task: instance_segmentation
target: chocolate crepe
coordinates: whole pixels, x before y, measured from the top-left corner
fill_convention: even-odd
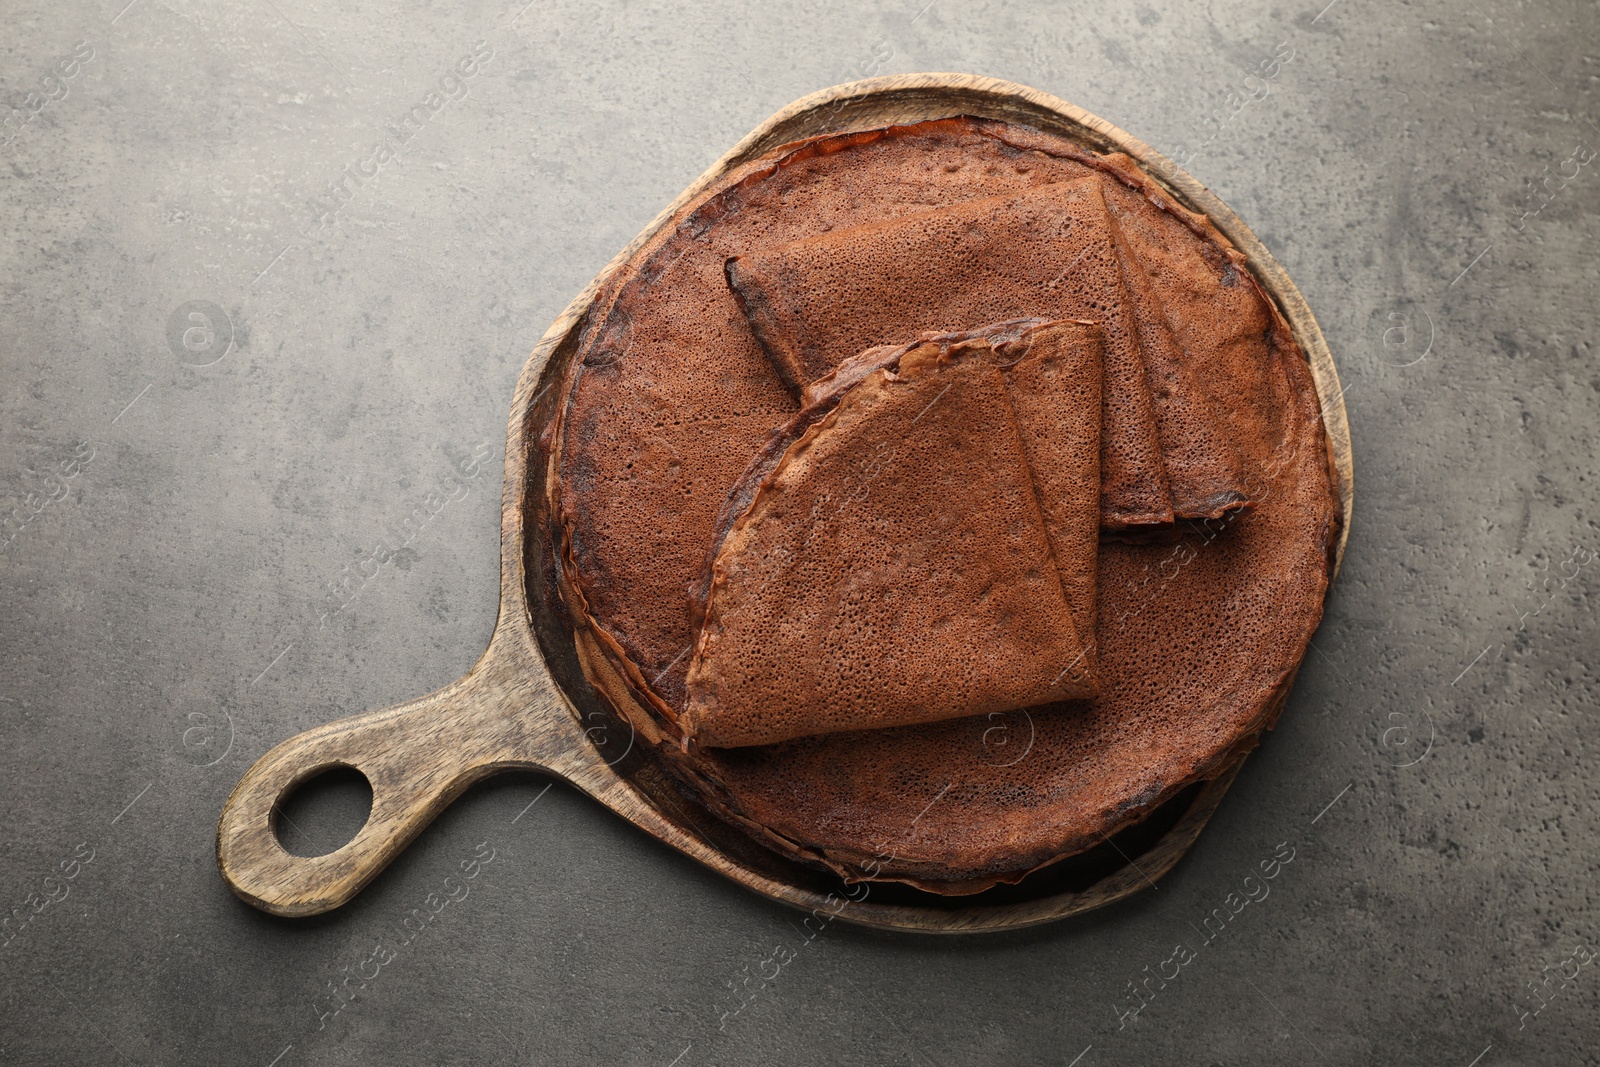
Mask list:
[[[539,518],[551,541],[556,582],[586,674],[607,701],[634,722],[661,760],[704,805],[782,854],[856,878],[898,879],[941,892],[970,892],[1098,843],[1199,779],[1217,774],[1271,722],[1318,622],[1339,520],[1333,478],[1310,372],[1287,327],[1236,252],[1205,218],[1182,209],[1122,155],[1100,156],[1062,138],[1002,122],[955,118],[817,138],[779,148],[707,187],[609,278],[566,366],[556,415],[543,440],[546,497]],[[679,752],[679,724],[696,622],[694,591],[727,494],[771,432],[787,424],[798,406],[753,335],[723,273],[727,258],[816,234],[1092,175],[1130,255],[1144,268],[1178,350],[1208,387],[1223,434],[1235,447],[1254,508],[1208,526],[1182,524],[1176,545],[1102,543],[1097,577],[1100,697],[1016,714],[1027,754],[1000,758],[988,743],[988,716],[807,738],[771,746]]]
[[[839,355],[929,329],[951,329],[1023,315],[1093,318],[1103,323],[1107,337],[1104,391],[1102,522],[1110,530],[1170,523],[1176,518],[1213,518],[1248,503],[1234,449],[1217,427],[1210,399],[1186,369],[1194,364],[1177,349],[1156,297],[1138,262],[1129,256],[1104,203],[1099,178],[1088,177],[819,234],[781,246],[753,249],[728,261],[727,275],[765,351],[788,383],[802,386],[830,371]]]
[[[1023,322],[871,352],[829,382],[747,470],[730,494],[730,517],[716,547],[704,619],[688,677],[689,701],[681,722],[686,740],[711,747],[768,744],[806,735],[934,721],[1096,695],[1092,659],[1101,333],[1094,324]]]

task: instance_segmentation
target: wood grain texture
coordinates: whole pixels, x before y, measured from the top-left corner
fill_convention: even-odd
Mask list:
[[[678,209],[733,168],[799,137],[965,114],[1033,126],[1103,151],[1129,154],[1180,203],[1207,216],[1248,259],[1250,267],[1282,311],[1311,362],[1336,469],[1344,518],[1334,569],[1342,558],[1354,504],[1349,429],[1335,365],[1313,315],[1291,280],[1240,219],[1203,186],[1148,146],[1103,120],[1052,96],[1005,81],[960,74],[919,74],[878,78],[833,87],[790,104],[748,135],[657,216],[556,319],[529,357],[515,391],[508,428],[502,505],[501,608],[488,648],[469,674],[435,693],[396,707],[352,716],[302,733],[272,749],[247,771],[224,806],[218,829],[218,860],[224,878],[238,897],[270,913],[289,916],[317,914],[342,905],[383,869],[440,811],[473,782],[504,769],[531,769],[561,778],[646,832],[750,890],[802,910],[879,928],[949,933],[1012,929],[1078,914],[1123,898],[1165,874],[1194,842],[1244,761],[1242,755],[1196,793],[1167,832],[1128,863],[1084,888],[1005,903],[888,903],[873,899],[871,886],[842,887],[718,832],[714,819],[691,810],[663,775],[624,757],[607,758],[585,733],[593,694],[564,691],[547,666],[534,625],[544,605],[529,602],[527,560],[538,546],[529,542],[529,462],[555,399],[551,389],[574,352],[578,326],[606,279],[651,240]],[[365,774],[374,791],[371,815],[352,841],[330,854],[307,859],[286,853],[272,829],[273,808],[300,783],[336,765]],[[563,639],[542,626],[546,641]]]

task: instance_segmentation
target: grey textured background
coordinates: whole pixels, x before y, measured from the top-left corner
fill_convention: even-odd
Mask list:
[[[0,956],[0,1061],[30,1064],[1082,1064],[1568,1064],[1600,1062],[1600,966],[1581,961],[1597,930],[1595,727],[1597,303],[1599,18],[1592,4],[1504,0],[1110,5],[907,2],[708,6],[674,3],[376,3],[8,0],[0,38],[0,255],[0,908],[13,909]],[[1177,157],[1238,211],[1289,268],[1320,318],[1349,390],[1358,504],[1346,566],[1288,709],[1191,855],[1155,889],[1081,921],[979,940],[929,940],[832,927],[802,946],[796,917],[705,872],[568,790],[525,775],[474,788],[352,905],[310,922],[274,921],[233,900],[216,872],[212,836],[222,800],[255,756],[308,725],[426,693],[466,670],[488,639],[496,605],[499,464],[511,389],[527,352],[562,306],[678,191],[767,114],[807,92],[867,73],[959,70],[1009,78],[1068,98]],[[1295,858],[1136,1014],[1134,990],[1284,841]],[[336,214],[307,205],[442,83],[455,93]],[[459,894],[333,1016],[331,993],[433,893]],[[365,555],[436,491],[463,483],[397,559],[373,572]],[[332,792],[304,815],[308,834],[333,834],[351,798]],[[460,84],[442,80],[479,45],[493,54]],[[773,980],[745,983],[782,945],[795,953]],[[480,445],[491,454],[475,479],[446,481]],[[1261,94],[1260,64],[1293,50]],[[479,842],[493,860],[460,882]]]

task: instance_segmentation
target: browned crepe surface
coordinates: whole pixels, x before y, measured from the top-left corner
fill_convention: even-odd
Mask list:
[[[862,861],[888,848],[881,873],[934,888],[972,889],[1097,842],[1197,778],[1215,773],[1232,752],[1266,724],[1272,701],[1291,678],[1320,615],[1337,513],[1316,398],[1303,356],[1239,257],[1205,220],[1174,206],[1123,157],[1099,158],[1064,140],[990,120],[955,119],[813,140],[783,149],[730,175],[684,211],[611,278],[564,383],[566,401],[546,440],[551,493],[546,516],[562,567],[562,593],[589,665],[603,659],[615,685],[590,672],[614,703],[673,739],[696,618],[692,593],[727,492],[772,430],[788,422],[796,404],[758,345],[723,275],[727,258],[818,232],[1095,174],[1122,239],[1144,269],[1175,342],[1209,389],[1257,507],[1215,532],[1191,529],[1177,545],[1104,545],[1098,566],[1101,699],[1025,713],[1032,740],[1020,761],[985,744],[986,717],[809,739],[768,747],[706,752],[675,769],[711,806],[786,853],[860,875]]]
[[[957,333],[926,334],[909,345],[876,347],[845,360],[834,371],[808,386],[803,396],[804,408],[787,431],[769,440],[769,449],[804,425],[862,377],[878,368],[896,368],[906,353],[932,347],[949,358],[960,358],[969,347],[987,353],[1001,368],[1007,380],[1007,392],[1023,443],[1052,551],[1078,634],[1087,638],[1080,664],[1086,679],[1096,678],[1097,573],[1096,560],[1099,537],[1099,418],[1103,333],[1095,323],[1022,319]],[[772,461],[757,459],[730,493],[729,512],[749,506],[743,487],[771,470]],[[719,541],[730,517],[726,512],[715,539]]]
[[[1092,637],[1101,331],[1089,323],[1002,326],[999,353],[982,333],[927,342],[900,350],[825,399],[826,414],[797,416],[785,435],[790,442],[775,464],[757,460],[730,497],[745,504],[717,546],[707,609],[688,678],[689,701],[681,721],[686,740],[705,747],[769,744],[808,735],[943,720],[1096,695],[1089,658]],[[1080,602],[1072,605],[1064,591],[1068,573]],[[1043,474],[1044,493],[1035,495],[1036,470]],[[1042,513],[1040,495],[1049,497],[1051,516]]]
[[[1202,371],[1209,361],[1205,352],[1184,351],[1168,322],[1160,293],[1146,272],[1145,264],[1130,248],[1120,225],[1111,223],[1130,314],[1136,329],[1160,438],[1162,460],[1176,517],[1191,519],[1214,519],[1250,502],[1246,468],[1218,416],[1218,404]]]
[[[1099,178],[1087,177],[818,234],[785,245],[755,249],[728,262],[728,281],[740,297],[757,338],[787,381],[799,388],[830,372],[841,357],[874,345],[899,342],[927,330],[957,330],[1021,316],[1096,319],[1105,329],[1101,490],[1102,521],[1110,528],[1173,522],[1174,513],[1149,386]]]

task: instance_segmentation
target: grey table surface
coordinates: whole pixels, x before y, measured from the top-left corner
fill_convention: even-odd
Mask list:
[[[1592,4],[1495,0],[1008,4],[946,0],[737,6],[640,3],[108,0],[93,4],[9,0],[0,32],[0,605],[0,1061],[28,1064],[1082,1064],[1571,1064],[1600,1062],[1596,878],[1596,468],[1600,17]],[[1067,98],[1180,159],[1251,224],[1308,296],[1343,371],[1355,445],[1357,505],[1347,561],[1289,706],[1194,850],[1157,888],[1079,920],[999,936],[931,940],[833,926],[806,942],[793,915],[703,870],[571,791],[522,774],[473,788],[352,904],[317,920],[273,920],[231,897],[214,864],[215,817],[235,780],[268,747],[309,725],[427,693],[470,667],[491,632],[497,596],[499,468],[512,383],[554,315],[660,208],[761,119],[802,94],[866,74],[955,70],[1008,78]],[[299,809],[306,840],[352,833],[359,797],[335,788]],[[378,539],[409,542],[387,565],[368,562]]]

